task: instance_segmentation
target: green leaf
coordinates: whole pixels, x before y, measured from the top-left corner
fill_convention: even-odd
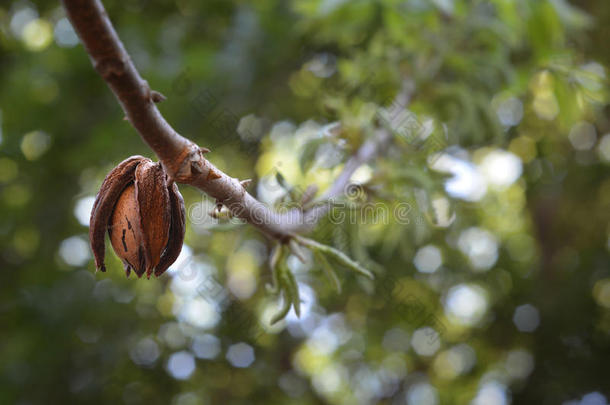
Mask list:
[[[299,236],[295,236],[298,242],[315,251],[328,255],[340,263],[356,272],[369,278],[374,279],[373,273],[359,264],[359,263],[351,259],[342,252],[330,246],[322,244],[310,239]]]
[[[285,318],[288,314],[292,305],[292,301],[288,297],[286,292],[284,292],[283,299],[283,305],[279,312],[277,312],[271,319],[269,324],[273,325],[278,322]]]
[[[328,141],[324,138],[315,138],[306,143],[302,148],[299,157],[299,163],[302,173],[306,173],[312,166],[315,162],[315,159],[318,148],[325,142]]]
[[[324,255],[317,251],[314,251],[314,255],[332,284],[333,284],[338,293],[341,293],[341,283],[336,273]]]
[[[279,170],[278,169],[275,176],[277,181],[280,186],[286,190],[290,190],[292,188],[291,187],[286,180]]]
[[[292,272],[285,266],[282,266],[282,271],[281,275],[283,278],[284,287],[288,292],[295,310],[297,317],[300,317],[300,297],[297,283]]]
[[[272,274],[272,284],[267,286],[267,290],[272,293],[277,293],[280,291],[280,287],[278,273],[278,267],[280,263],[284,258],[285,254],[282,244],[277,244],[272,253],[270,261],[270,267]]]

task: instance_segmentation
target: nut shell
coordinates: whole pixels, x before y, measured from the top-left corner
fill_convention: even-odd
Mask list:
[[[104,239],[110,219],[117,201],[125,188],[134,181],[134,177],[137,166],[142,162],[150,160],[141,156],[133,156],[126,159],[109,172],[104,180],[98,193],[91,213],[89,234],[91,247],[94,254],[96,267],[103,272],[105,271],[104,259],[105,251],[105,243]]]
[[[155,276],[159,276],[165,272],[177,259],[181,251],[184,239],[185,231],[185,207],[183,198],[178,189],[177,184],[173,183],[168,187],[171,209],[172,214],[170,232],[168,243],[159,263],[156,268],[155,272]]]
[[[97,268],[105,272],[104,259],[105,248],[104,233],[108,231],[113,249],[123,262],[127,276],[133,269],[140,278],[145,272],[149,278],[154,273],[158,277],[177,259],[183,244],[185,229],[185,206],[177,186],[172,182],[168,183],[167,176],[162,165],[140,156],[134,156],[123,161],[106,176],[95,201],[91,216],[90,227],[91,246],[94,253]]]
[[[135,174],[135,194],[139,211],[145,260],[145,270],[149,278],[158,263],[168,242],[172,215],[165,173],[160,163],[144,162],[137,167]],[[142,271],[142,268],[136,270]]]
[[[135,187],[133,184],[124,189],[116,204],[110,221],[111,225],[108,227],[108,231],[112,246],[115,252],[123,261],[127,276],[132,268],[139,276],[145,271],[146,261],[144,253],[142,233],[139,212],[135,192]]]

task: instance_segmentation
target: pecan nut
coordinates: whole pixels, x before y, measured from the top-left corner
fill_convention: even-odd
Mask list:
[[[104,259],[105,249],[105,233],[108,232],[113,249],[123,262],[127,277],[132,269],[140,278],[145,272],[149,279],[152,273],[160,277],[177,258],[182,248],[185,230],[185,209],[183,199],[175,183],[170,181],[162,165],[141,156],[132,156],[122,162],[107,175],[98,193],[91,213],[90,226],[90,241],[97,269],[105,271]]]

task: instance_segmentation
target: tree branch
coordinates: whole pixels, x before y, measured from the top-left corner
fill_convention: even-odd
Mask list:
[[[275,212],[249,194],[237,179],[225,174],[203,157],[204,151],[191,141],[177,133],[167,122],[154,104],[164,98],[161,94],[151,89],[148,84],[139,74],[112,25],[100,0],[62,0],[68,16],[86,49],[96,70],[112,90],[123,109],[127,118],[142,138],[156,153],[169,175],[177,182],[195,186],[228,207],[235,216],[253,225],[268,235],[285,243],[297,232],[309,229],[328,211],[328,207],[315,209],[305,213],[296,209],[282,214]],[[376,141],[372,140],[366,142],[354,157],[347,162],[343,172],[325,195],[328,199],[334,197],[342,192],[356,168],[374,157],[377,152]]]

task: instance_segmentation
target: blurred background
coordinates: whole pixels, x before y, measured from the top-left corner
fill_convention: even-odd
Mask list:
[[[610,65],[610,2],[603,0],[291,0],[142,0],[104,1],[110,16],[142,76],[168,97],[159,108],[177,131],[212,150],[208,159],[233,177],[255,179],[250,189],[268,205],[291,202],[311,183],[326,189],[351,155],[381,128],[393,134],[390,150],[360,168],[351,179],[358,186],[341,198],[342,206],[321,222],[310,237],[339,249],[377,273],[376,281],[367,280],[340,266],[334,267],[342,286],[340,293],[313,258],[302,264],[292,256],[287,261],[299,284],[303,313],[269,326],[282,301],[267,290],[272,242],[248,225],[207,216],[215,204],[198,191],[182,184],[188,216],[186,240],[180,259],[158,280],[126,279],[118,258],[108,250],[108,273],[95,273],[87,236],[90,208],[106,172],[128,156],[138,154],[155,158],[124,118],[117,101],[95,71],[57,1],[1,0],[0,15],[0,403],[251,404],[525,404],[604,405],[610,401],[610,135],[607,70]]]

